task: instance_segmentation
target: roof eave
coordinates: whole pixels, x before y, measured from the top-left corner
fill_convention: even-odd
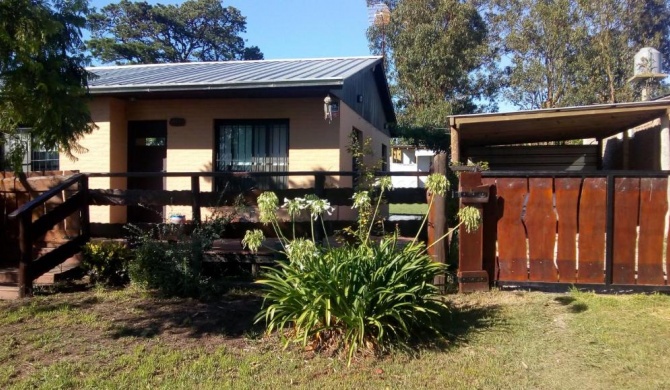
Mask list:
[[[651,109],[663,107],[669,105],[668,101],[659,101],[633,102],[576,106],[530,110],[525,110],[510,112],[482,113],[454,115],[449,116],[450,126],[457,127],[462,124],[503,121],[524,120],[530,117],[557,116],[568,115],[573,114],[578,115],[581,113],[588,115],[594,111],[604,111],[614,109],[630,109],[632,108]]]
[[[201,92],[214,91],[237,90],[252,90],[282,88],[321,87],[327,88],[342,87],[344,79],[332,79],[330,80],[309,80],[297,81],[275,82],[249,83],[202,84],[158,85],[135,85],[113,86],[89,86],[89,93],[92,95],[103,95],[125,93],[143,93],[166,92]]]

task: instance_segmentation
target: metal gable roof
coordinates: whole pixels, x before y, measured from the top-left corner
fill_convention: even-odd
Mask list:
[[[274,60],[240,61],[189,63],[92,67],[87,69],[96,76],[89,81],[90,94],[129,92],[169,91],[201,91],[223,89],[248,89],[282,87],[338,86],[343,84],[345,79],[361,71],[375,66],[381,62],[381,57],[351,57],[341,58]]]

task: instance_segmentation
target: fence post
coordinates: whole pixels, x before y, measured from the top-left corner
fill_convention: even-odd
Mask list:
[[[432,205],[430,214],[428,217],[428,224],[427,229],[428,241],[427,245],[431,246],[427,252],[431,255],[434,261],[442,264],[446,263],[446,239],[444,239],[436,245],[432,245],[435,241],[443,236],[446,232],[448,228],[448,224],[446,212],[446,196],[441,196],[431,195],[432,199]],[[433,172],[447,175],[447,157],[445,153],[439,153],[434,157],[433,164]],[[434,278],[434,284],[440,288],[444,293],[446,279],[445,275],[440,275]]]
[[[484,257],[483,226],[480,226],[477,230],[468,233],[463,225],[459,229],[459,265],[458,272],[459,292],[489,291],[489,273],[484,269],[483,258]],[[481,172],[462,172],[459,181],[459,193],[461,198],[460,203],[461,207],[468,206],[476,208],[481,215],[483,212],[483,203],[489,201],[489,188],[482,185]],[[477,195],[486,192],[486,197]]]
[[[192,217],[194,222],[198,224],[202,223],[201,222],[200,203],[200,189],[199,176],[195,175],[191,177],[191,184],[192,206]]]
[[[32,251],[32,213],[26,212],[21,214],[19,222],[19,240],[21,256],[20,258],[18,279],[19,289],[18,293],[20,298],[28,296],[32,294],[32,279],[30,270],[33,256]]]
[[[315,180],[314,185],[315,195],[319,197],[319,198],[323,198],[325,191],[325,173],[315,173]],[[320,243],[323,244],[323,237],[321,217],[320,215],[315,222],[314,237],[316,243]],[[325,237],[327,239],[329,238]]]
[[[89,193],[88,176],[83,175],[79,182],[79,190],[82,194],[83,204],[80,210],[81,235],[85,238],[86,241],[89,241],[91,235],[90,232],[90,224]]]

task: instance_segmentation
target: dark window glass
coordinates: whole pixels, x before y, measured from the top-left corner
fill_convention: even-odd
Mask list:
[[[46,148],[38,143],[33,142],[32,147],[30,163],[30,167],[31,171],[55,171],[59,170],[59,152],[56,150]]]
[[[216,121],[216,154],[215,158],[216,162],[215,170],[222,172],[275,172],[288,171],[289,133],[289,125],[288,120],[277,120],[255,121],[250,120],[228,121]],[[232,180],[217,179],[216,187],[218,191],[229,190],[245,190],[253,188],[266,189],[282,189],[287,187],[287,177],[270,176],[255,178],[243,178]]]

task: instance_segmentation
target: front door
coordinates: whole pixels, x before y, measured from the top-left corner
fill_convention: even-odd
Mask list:
[[[128,121],[128,172],[164,172],[165,164],[167,148],[167,121]],[[128,222],[136,222],[158,223],[164,220],[162,206],[141,205],[139,206],[128,206]],[[128,190],[164,190],[164,177],[141,177],[139,178],[128,178]]]

